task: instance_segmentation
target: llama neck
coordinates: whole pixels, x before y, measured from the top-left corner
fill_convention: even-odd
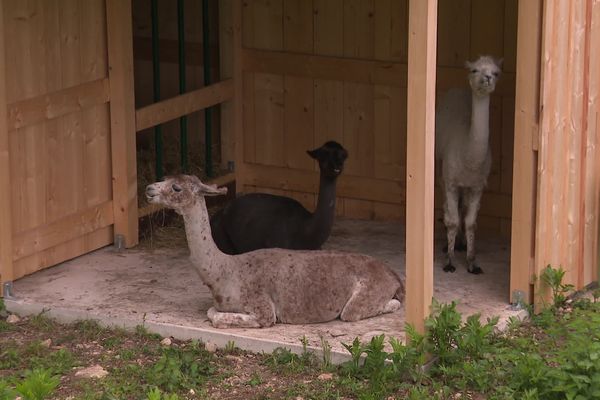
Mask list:
[[[228,264],[230,257],[220,251],[214,242],[211,232],[209,217],[204,198],[198,198],[194,205],[182,213],[184,218],[186,235],[192,263],[202,279],[206,284],[211,285],[219,274],[221,274],[223,267]]]
[[[471,124],[468,143],[467,144],[467,152],[470,156],[470,162],[474,165],[478,165],[484,162],[488,154],[489,142],[489,113],[490,95],[477,95],[473,93],[472,96],[472,101]]]
[[[335,215],[336,187],[337,178],[329,178],[321,175],[318,199],[316,208],[308,225],[308,233],[315,240],[322,244],[326,239],[330,233]]]

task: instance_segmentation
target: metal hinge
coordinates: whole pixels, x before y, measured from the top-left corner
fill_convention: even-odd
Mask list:
[[[11,299],[13,300],[17,298],[14,296],[13,287],[13,283],[12,281],[8,281],[3,283],[2,288],[2,293],[4,298],[7,299]]]
[[[522,310],[526,308],[525,305],[525,293],[521,290],[514,290],[512,293],[511,297],[511,301],[512,309],[515,310]]]
[[[116,234],[114,238],[114,245],[115,249],[119,252],[124,250],[125,248],[125,239],[124,235],[120,234]]]

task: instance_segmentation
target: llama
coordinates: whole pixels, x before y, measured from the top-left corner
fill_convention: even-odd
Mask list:
[[[237,198],[211,218],[213,238],[220,250],[228,254],[239,254],[262,248],[304,249],[309,250],[320,249],[322,245],[329,237],[335,216],[336,188],[337,177],[341,174],[348,152],[336,141],[328,141],[319,148],[307,151],[310,157],[318,161],[320,170],[320,185],[317,205],[314,213],[310,213],[297,201],[288,197],[259,193],[251,193]]]
[[[312,251],[277,249],[262,249],[238,255],[228,255],[220,251],[212,239],[210,225],[204,197],[226,194],[227,189],[205,184],[195,176],[179,175],[148,185],[146,191],[147,201],[171,208],[183,216],[191,261],[202,281],[210,288],[215,305],[208,310],[207,316],[215,328],[238,327],[269,327],[277,322],[295,324],[315,323],[324,322],[339,318],[345,321],[354,321],[398,310],[403,302],[405,293],[403,280],[382,262],[369,256],[321,250]]]
[[[443,271],[455,272],[455,240],[460,230],[462,208],[464,208],[464,231],[467,247],[467,271],[477,275],[484,271],[476,264],[474,247],[476,222],[482,192],[486,184],[491,165],[491,153],[489,145],[489,113],[490,95],[494,90],[501,71],[502,60],[496,60],[489,56],[482,56],[474,62],[466,62],[466,66],[469,70],[469,81],[471,89],[451,89],[440,101],[436,114],[436,159],[441,161],[442,179],[445,197],[444,212],[444,221],[447,232],[447,263]]]

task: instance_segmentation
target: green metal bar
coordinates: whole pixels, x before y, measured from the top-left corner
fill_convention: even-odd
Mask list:
[[[209,10],[208,0],[202,0],[202,21],[203,43],[204,85],[207,86],[211,84],[210,69],[211,62],[210,51]],[[210,177],[213,176],[212,159],[212,125],[211,108],[205,108],[205,169],[206,175]]]
[[[178,31],[179,76],[179,93],[183,95],[186,91],[186,73],[185,50],[185,37],[184,14],[184,0],[178,0],[177,3]],[[187,116],[182,116],[180,119],[180,151],[182,172],[187,173],[189,168],[188,161],[188,146],[187,123]]]
[[[153,92],[154,102],[160,101],[160,69],[159,46],[158,21],[158,7],[157,0],[151,0],[151,13],[152,35],[152,53],[153,75]],[[161,127],[162,126],[158,125],[154,128],[155,142],[155,173],[158,180],[162,178],[164,174],[163,169],[163,139]]]

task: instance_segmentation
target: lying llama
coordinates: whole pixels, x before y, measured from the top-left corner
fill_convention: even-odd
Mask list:
[[[501,69],[501,63],[488,56],[483,56],[474,62],[466,62],[466,66],[469,70],[469,81],[471,89],[452,89],[441,99],[436,112],[436,159],[441,161],[442,179],[445,194],[444,221],[447,231],[447,251],[448,261],[443,271],[455,272],[455,241],[461,225],[461,202],[464,207],[464,226],[467,248],[467,270],[474,274],[483,273],[482,269],[476,264],[474,242],[477,214],[479,209],[482,192],[486,184],[491,165],[491,154],[489,144],[489,116],[490,94],[494,91]]]
[[[382,262],[368,256],[328,251],[299,251],[279,249],[264,249],[233,256],[222,253],[212,239],[204,197],[225,194],[227,189],[204,184],[196,176],[180,175],[147,186],[146,195],[149,202],[164,205],[183,215],[191,261],[203,282],[208,286],[212,293],[214,304],[208,311],[208,317],[214,327],[269,327],[277,322],[297,324],[324,322],[339,318],[345,321],[354,321],[398,310],[404,298],[404,282]]]
[[[307,151],[310,156],[318,161],[320,170],[320,184],[318,200],[314,213],[309,212],[297,201],[288,197],[259,193],[253,193],[237,198],[210,219],[213,237],[220,250],[228,254],[239,254],[263,248],[308,249],[320,249],[322,245],[329,237],[335,216],[336,190],[337,177],[341,174],[348,152],[336,141],[328,141],[319,148]]]

